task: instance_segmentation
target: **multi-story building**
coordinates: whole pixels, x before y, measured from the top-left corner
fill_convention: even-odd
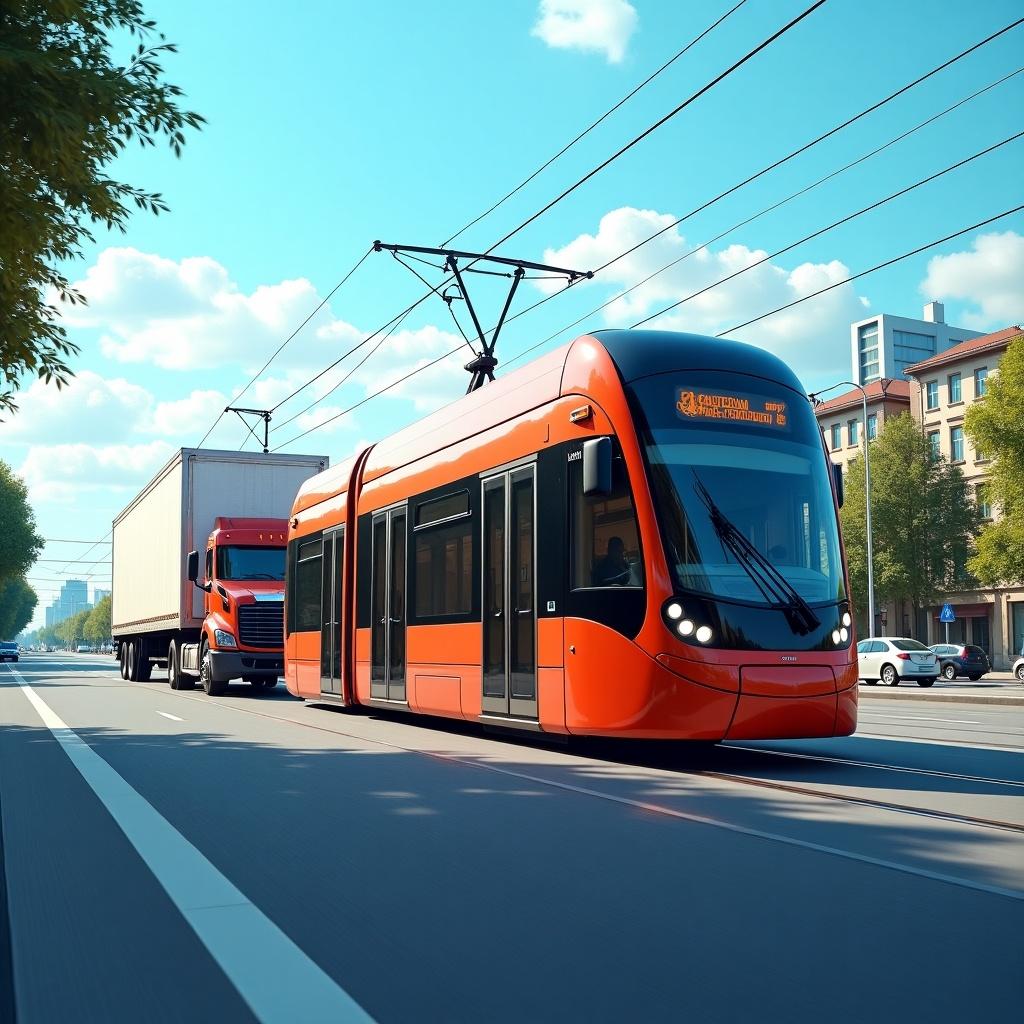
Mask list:
[[[851,325],[851,350],[854,380],[863,385],[884,378],[901,378],[908,366],[921,362],[966,340],[981,336],[979,332],[951,326],[944,322],[944,308],[942,303],[930,302],[924,308],[922,321],[888,314],[878,314]]]
[[[98,589],[94,588],[93,593],[93,606],[97,605],[105,598],[111,596],[111,591],[107,589]]]
[[[823,431],[833,462],[842,466],[845,473],[851,459],[864,452],[862,434],[865,430],[862,395],[859,390],[853,389],[816,405],[815,413]],[[886,420],[910,410],[909,383],[905,380],[882,379],[869,384],[865,388],[867,403],[866,435],[870,442],[881,431]]]
[[[1011,343],[1024,337],[1020,325],[977,337],[907,367],[911,411],[929,441],[935,458],[942,457],[960,467],[985,520],[999,515],[985,494],[989,463],[986,452],[976,450],[964,433],[964,420],[967,407],[986,394],[988,377],[996,371],[999,361]],[[944,595],[953,608],[956,620],[949,628],[950,643],[975,643],[988,651],[996,668],[1007,668],[1024,647],[1024,581],[1015,586],[982,589]],[[938,621],[941,605],[929,610],[923,643],[945,642],[945,626]]]
[[[63,584],[59,595],[45,611],[46,621],[47,626],[56,625],[77,614],[81,611],[93,607],[88,601],[87,584],[84,580],[67,580]]]
[[[882,365],[901,375],[898,379],[884,377],[867,383],[867,438],[877,437],[887,419],[908,412],[925,432],[936,458],[942,457],[961,468],[985,518],[997,515],[984,491],[989,462],[984,452],[976,452],[964,431],[964,416],[971,403],[984,396],[989,375],[995,372],[1001,355],[1022,333],[1018,326],[984,335],[955,328],[932,332],[935,348],[927,357],[915,362],[905,359],[912,349],[902,343],[899,324],[940,324],[943,310],[939,303],[929,303],[924,312],[938,318],[922,322],[881,314],[852,326],[854,379],[877,376]],[[974,643],[988,651],[995,669],[1008,669],[1024,647],[1024,584],[1015,587],[993,588],[944,595],[957,619],[949,628],[950,643]],[[853,388],[814,407],[832,460],[846,470],[852,458],[863,453],[863,406],[860,390]],[[927,644],[945,641],[945,625],[939,623],[940,604],[926,610],[914,624],[910,608],[891,604],[878,607],[873,633],[915,637]],[[892,332],[892,356],[860,347],[861,328],[869,324],[877,325],[877,335]],[[949,343],[957,334],[970,336],[965,340]]]

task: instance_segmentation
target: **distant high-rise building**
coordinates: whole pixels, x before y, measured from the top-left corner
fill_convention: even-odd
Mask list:
[[[68,580],[62,585],[60,595],[46,611],[46,622],[48,626],[58,624],[84,610],[92,607],[88,600],[87,582],[83,580]]]
[[[924,308],[922,321],[888,314],[879,314],[851,324],[851,340],[853,379],[863,385],[882,379],[904,379],[905,368],[930,358],[964,341],[981,336],[981,332],[950,326],[945,323],[943,303],[930,301]]]
[[[111,591],[108,589],[93,589],[93,606],[97,605],[103,599],[111,596]]]

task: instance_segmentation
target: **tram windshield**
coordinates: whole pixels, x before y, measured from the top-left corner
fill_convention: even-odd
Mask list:
[[[764,379],[717,371],[679,371],[641,379],[632,385],[632,400],[646,455],[669,564],[678,588],[727,602],[785,607],[801,633],[818,625],[812,608],[846,599],[837,523],[828,468],[814,414],[803,396]]]

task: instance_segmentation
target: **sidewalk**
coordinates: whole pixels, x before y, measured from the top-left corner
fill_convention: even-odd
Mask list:
[[[859,692],[862,699],[915,700],[925,699],[932,701],[998,705],[1024,707],[1024,685],[1014,679],[1010,671],[989,673],[975,683],[967,679],[950,681],[939,678],[930,688],[921,688],[913,681],[902,682],[898,687],[890,687],[880,683],[872,687],[860,682]]]

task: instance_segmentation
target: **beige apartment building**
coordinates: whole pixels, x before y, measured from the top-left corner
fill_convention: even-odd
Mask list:
[[[902,378],[877,380],[867,385],[867,440],[873,439],[888,418],[909,411],[925,433],[935,453],[960,466],[984,514],[995,515],[984,494],[989,463],[984,452],[975,452],[962,427],[967,406],[985,394],[988,377],[996,371],[1000,359],[1011,342],[1023,335],[1020,326],[965,340],[904,368]],[[1024,584],[1016,586],[947,594],[944,599],[952,605],[957,620],[949,628],[950,642],[973,643],[986,649],[995,669],[1008,669],[1024,646]],[[860,390],[852,389],[814,408],[833,461],[846,470],[851,459],[863,451],[863,404]],[[926,610],[914,624],[911,609],[891,603],[876,612],[875,635],[910,635],[928,644],[945,642],[945,625],[939,622],[941,604]]]
[[[988,378],[996,372],[1000,360],[1010,344],[1023,336],[1021,326],[1012,326],[997,332],[968,340],[907,368],[911,413],[920,424],[935,457],[942,456],[961,469],[985,519],[998,514],[986,498],[985,487],[989,463],[986,453],[976,450],[964,433],[965,410],[986,393]],[[1016,586],[983,589],[945,595],[957,618],[949,627],[950,643],[974,643],[987,651],[996,669],[1008,669],[1024,645],[1024,581]],[[940,606],[930,609],[926,621],[927,637],[919,637],[925,643],[945,642],[945,625],[939,622]]]

